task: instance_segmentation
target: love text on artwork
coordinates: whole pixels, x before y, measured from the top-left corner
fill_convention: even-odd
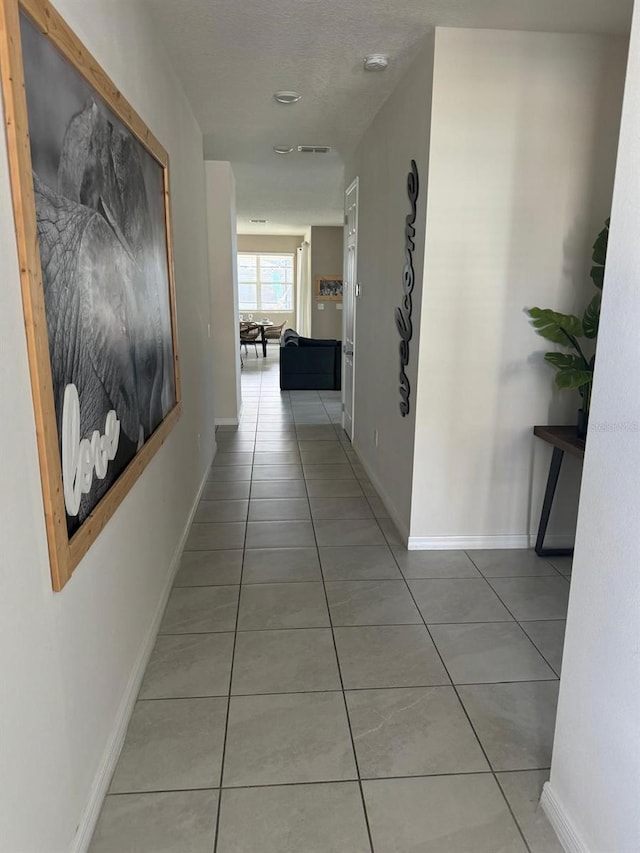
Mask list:
[[[406,368],[409,362],[410,344],[413,332],[412,321],[412,294],[415,282],[415,276],[413,262],[413,252],[415,248],[415,225],[419,187],[419,180],[416,162],[412,159],[410,171],[407,176],[407,192],[410,204],[410,211],[405,220],[405,261],[403,267],[403,297],[401,306],[395,309],[394,315],[396,326],[401,338],[399,349],[400,357],[400,402],[399,406],[402,417],[406,417],[410,410],[410,383],[406,372]]]
[[[94,474],[101,480],[106,476],[108,465],[116,456],[120,433],[120,422],[117,418],[115,410],[110,410],[106,416],[104,434],[95,429],[90,438],[80,438],[80,402],[77,388],[73,383],[65,386],[63,405],[61,445],[62,443],[62,470],[64,497],[66,510],[70,516],[78,516],[82,495],[90,492]]]

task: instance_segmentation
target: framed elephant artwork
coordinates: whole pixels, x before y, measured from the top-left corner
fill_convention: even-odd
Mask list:
[[[343,297],[343,280],[342,276],[317,276],[315,282],[316,300],[342,301]]]
[[[44,507],[53,588],[60,590],[178,420],[181,409],[169,201],[168,155],[158,141],[47,0],[0,0],[0,62],[14,211]]]

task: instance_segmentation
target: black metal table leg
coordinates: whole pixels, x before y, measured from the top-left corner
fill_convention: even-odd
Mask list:
[[[535,551],[538,556],[568,556],[573,554],[573,548],[544,548],[544,540],[557,484],[564,455],[564,451],[558,447],[554,447],[546,487],[541,515],[535,547]]]

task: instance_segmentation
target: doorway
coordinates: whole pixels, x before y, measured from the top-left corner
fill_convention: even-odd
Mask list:
[[[357,287],[358,202],[358,179],[357,176],[345,191],[345,226],[344,259],[343,316],[343,358],[342,381],[343,427],[349,438],[353,438],[355,356],[355,322]]]

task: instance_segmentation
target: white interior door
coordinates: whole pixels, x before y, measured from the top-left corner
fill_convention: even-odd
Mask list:
[[[342,390],[343,416],[343,426],[349,437],[353,437],[355,353],[355,324],[357,276],[358,200],[358,178],[355,179],[345,192],[345,220],[343,314],[343,337]]]

